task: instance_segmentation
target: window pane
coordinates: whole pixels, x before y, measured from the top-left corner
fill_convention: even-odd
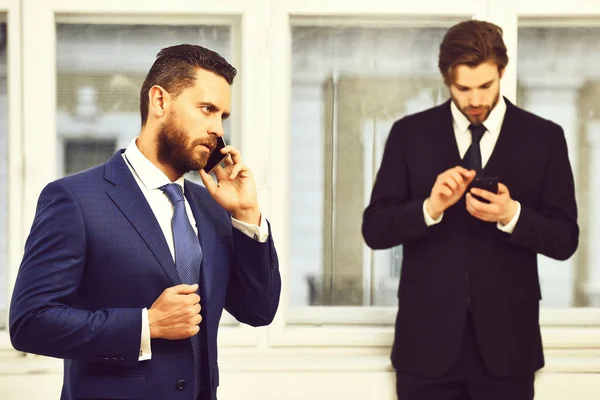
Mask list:
[[[57,130],[58,134],[57,167],[59,177],[94,166],[110,158],[117,149],[125,148],[139,132],[141,123],[139,109],[140,87],[159,50],[172,45],[185,43],[198,44],[216,51],[229,60],[231,55],[231,28],[227,26],[174,26],[57,24]],[[229,143],[229,121],[225,122],[225,141]],[[198,173],[189,173],[188,178],[201,183]]]
[[[5,326],[6,320],[5,318],[8,300],[7,276],[8,272],[7,266],[8,262],[8,229],[7,225],[8,209],[8,129],[7,116],[8,112],[7,91],[7,36],[6,23],[1,22],[0,25],[0,327]]]
[[[362,213],[369,201],[374,178],[379,168],[384,145],[393,122],[401,117],[442,103],[448,96],[437,68],[438,48],[447,27],[380,27],[327,27],[293,26],[292,32],[291,179],[291,306],[321,305],[378,306],[396,306],[402,251],[401,247],[383,251],[371,251],[364,243],[361,232]]]
[[[182,43],[197,44],[215,51],[231,62],[232,36],[230,26],[182,26],[57,24],[57,170],[59,176],[68,175],[99,164],[107,160],[119,149],[127,147],[133,138],[139,134],[141,122],[139,107],[140,91],[144,79],[155,59],[156,55],[162,48]],[[229,134],[231,121],[227,120],[224,124],[226,143],[230,142]],[[224,312],[223,324],[236,324],[235,320]],[[195,172],[186,175],[190,179],[201,184],[200,176]]]
[[[539,256],[539,272],[543,294],[542,307],[600,306],[600,189],[598,177],[600,173],[600,70],[597,63],[600,58],[600,28],[579,26],[567,27],[547,27],[521,27],[518,32],[518,102],[520,106],[531,112],[560,124],[564,130],[569,149],[570,160],[574,171],[579,214],[580,236],[579,247],[575,255],[566,262],[555,261],[543,256]]]

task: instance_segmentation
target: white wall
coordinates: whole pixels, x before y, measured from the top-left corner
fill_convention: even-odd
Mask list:
[[[260,365],[260,363],[251,363],[247,369],[240,368],[234,357],[221,360],[221,383],[218,393],[219,400],[336,400],[340,399],[351,400],[375,399],[380,400],[395,400],[395,374],[389,369],[373,367],[371,363],[362,369],[358,363],[365,361],[358,358],[354,359],[350,356],[340,360],[337,368],[329,366],[322,367],[322,357],[304,357],[292,355],[285,360],[271,361],[271,365]],[[58,370],[60,361],[44,363],[49,372],[38,370],[28,374],[16,373],[0,369],[0,399],[5,400],[57,400],[60,395],[62,376]],[[535,381],[536,400],[597,400],[600,396],[600,374],[557,372],[548,371],[539,373]],[[302,359],[302,365],[294,365],[294,358]],[[14,362],[13,370],[19,366]]]

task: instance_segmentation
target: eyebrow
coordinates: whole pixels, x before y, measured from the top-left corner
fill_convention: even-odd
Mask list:
[[[479,84],[479,88],[481,88],[485,86],[489,86],[494,83],[494,79],[491,80],[480,85]],[[464,86],[459,84],[455,84],[457,87],[462,88],[471,89],[470,87]]]
[[[213,108],[217,112],[221,111],[221,109],[213,103],[209,102],[201,102],[200,101],[199,106],[203,107],[206,106]],[[225,112],[223,112],[222,118],[223,120],[227,119],[230,115],[229,113]]]

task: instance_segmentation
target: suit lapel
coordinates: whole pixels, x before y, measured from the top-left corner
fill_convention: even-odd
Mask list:
[[[122,151],[120,151],[105,164],[105,178],[116,186],[107,192],[107,194],[132,225],[144,241],[159,263],[173,285],[181,284],[172,256],[160,227],[147,201],[122,157]]]
[[[431,143],[433,143],[437,146],[438,150],[442,157],[445,169],[460,165],[462,163],[456,140],[450,104],[450,100],[435,109],[436,114],[431,120],[432,126],[428,130],[433,136],[431,139]]]
[[[502,177],[501,170],[502,166],[510,165],[510,160],[514,153],[519,147],[521,143],[525,138],[521,129],[518,123],[518,115],[519,110],[511,103],[506,99],[507,108],[499,136],[493,151],[483,171],[485,176]]]
[[[215,238],[215,227],[210,216],[208,211],[205,206],[206,203],[203,198],[203,194],[192,190],[186,180],[185,187],[185,194],[194,216],[198,230],[199,238],[203,253],[203,259],[201,269],[201,273],[203,292],[206,301],[210,298],[211,290],[212,274]]]

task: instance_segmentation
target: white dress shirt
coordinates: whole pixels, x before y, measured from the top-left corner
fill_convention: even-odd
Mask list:
[[[156,218],[165,238],[174,261],[175,255],[171,222],[174,210],[171,201],[159,187],[171,183],[170,179],[157,167],[142,154],[136,144],[137,136],[131,142],[123,154],[124,159],[146,199]],[[232,218],[232,226],[247,235],[263,243],[267,241],[269,233],[265,218],[261,217],[260,226],[244,223]],[[142,328],[139,361],[151,359],[150,332],[148,316],[148,311],[145,307],[142,311]],[[197,225],[188,201],[184,198],[187,214],[194,231],[198,234]],[[184,176],[173,182],[184,187]]]
[[[480,143],[482,166],[484,168],[490,158],[499,137],[506,112],[507,106],[504,98],[500,95],[500,99],[483,124],[486,129]],[[470,123],[466,116],[460,111],[453,101],[451,101],[451,111],[453,119],[453,125],[455,137],[461,159],[465,155],[472,142],[472,136],[469,130]],[[497,224],[497,228],[507,233],[513,232],[519,217],[521,209],[521,205],[517,201],[517,210],[513,218],[508,224],[504,225],[499,222]],[[423,204],[423,211],[426,224],[430,226],[440,223],[443,217],[443,213],[439,218],[434,220],[426,210],[426,200]]]

